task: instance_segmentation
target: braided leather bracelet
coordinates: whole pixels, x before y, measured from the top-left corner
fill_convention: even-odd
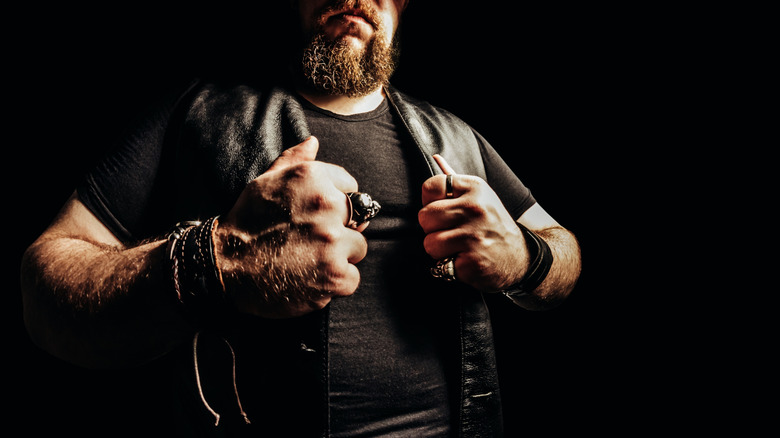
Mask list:
[[[223,299],[225,289],[221,274],[216,263],[213,235],[217,222],[216,216],[202,222],[198,221],[189,221],[177,223],[173,230],[167,236],[168,244],[167,249],[168,259],[171,265],[173,286],[178,300],[190,315],[201,319],[201,314],[214,304]]]

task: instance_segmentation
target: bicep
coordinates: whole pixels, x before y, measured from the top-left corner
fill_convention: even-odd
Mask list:
[[[526,210],[516,221],[520,223],[531,230],[536,231],[557,227],[561,225],[541,207],[538,203],[534,203],[531,207]]]
[[[63,206],[55,219],[43,233],[40,239],[63,237],[71,238],[88,241],[102,245],[118,248],[124,248],[124,244],[84,205],[78,197],[78,195],[75,191]]]

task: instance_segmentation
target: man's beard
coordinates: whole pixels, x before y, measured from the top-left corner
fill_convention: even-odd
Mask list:
[[[315,30],[314,34],[303,50],[299,68],[306,87],[315,92],[330,95],[345,95],[351,97],[364,96],[387,84],[396,66],[398,55],[398,47],[388,42],[380,24],[364,49],[355,49],[347,42],[341,39],[330,41],[326,38],[321,27]]]

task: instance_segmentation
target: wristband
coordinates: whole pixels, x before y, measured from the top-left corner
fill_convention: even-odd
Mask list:
[[[167,236],[168,244],[167,249],[168,259],[171,265],[173,286],[178,300],[186,311],[200,319],[202,313],[223,299],[225,290],[221,273],[216,263],[213,235],[217,222],[218,217],[213,217],[205,221],[188,221],[178,223]]]
[[[536,234],[518,222],[517,224],[524,236],[528,250],[530,262],[525,275],[521,281],[509,287],[509,288],[502,293],[511,299],[520,298],[527,295],[541,285],[549,272],[553,262],[554,258],[551,250],[547,243]]]

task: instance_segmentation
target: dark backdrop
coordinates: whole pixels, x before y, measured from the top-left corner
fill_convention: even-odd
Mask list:
[[[658,33],[636,31],[651,28],[638,10],[597,10],[592,5],[575,7],[490,4],[465,7],[463,2],[413,1],[403,23],[401,64],[393,82],[398,88],[450,110],[474,126],[500,151],[548,212],[577,235],[583,248],[584,271],[570,300],[557,309],[539,313],[495,306],[499,363],[509,435],[546,430],[551,434],[564,431],[621,432],[620,418],[645,429],[656,427],[644,421],[644,399],[657,391],[667,369],[654,336],[652,282],[640,274],[650,263],[647,248],[656,238],[636,222],[647,202],[658,202],[660,194],[647,190],[646,174],[660,172],[653,157],[675,118],[656,112],[657,105],[668,97],[669,64],[658,62]],[[5,307],[11,344],[4,384],[12,389],[10,419],[36,433],[56,428],[86,436],[138,435],[165,421],[167,405],[155,391],[163,385],[144,368],[119,372],[85,371],[52,358],[29,343],[21,321],[21,300],[17,281],[20,253],[41,232],[124,121],[160,91],[191,73],[232,66],[251,67],[263,56],[249,57],[253,40],[265,45],[273,31],[262,10],[210,6],[173,11],[124,5],[110,11],[60,6],[44,11],[19,11],[24,31],[14,34],[6,68],[11,74],[8,84],[13,112],[5,146],[19,155],[6,155],[7,184],[6,231],[11,237],[13,257],[6,261],[8,284]]]

